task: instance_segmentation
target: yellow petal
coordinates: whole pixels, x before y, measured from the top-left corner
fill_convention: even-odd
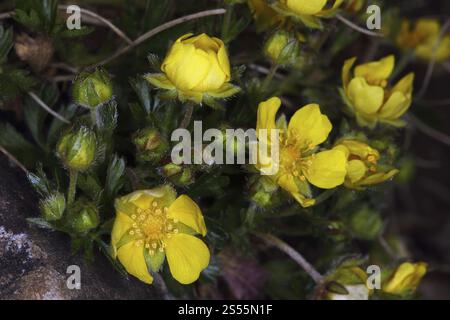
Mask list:
[[[367,168],[363,161],[359,160],[352,160],[348,162],[347,169],[347,177],[353,184],[358,181],[364,177],[367,171]]]
[[[155,188],[143,190],[138,190],[134,192],[120,198],[116,200],[116,210],[120,211],[128,215],[131,215],[135,213],[135,209],[139,208],[143,209],[147,209],[151,207],[153,201],[157,201],[162,206],[169,207],[176,197],[176,193],[174,189],[167,185]]]
[[[270,129],[276,129],[276,114],[281,105],[281,100],[277,97],[273,97],[269,99],[260,103],[258,107],[257,116],[257,121],[256,128],[257,134],[260,129],[267,129],[268,136],[270,136]]]
[[[327,0],[286,0],[286,5],[289,9],[298,14],[309,15],[313,15],[320,12],[323,9],[327,2]]]
[[[397,169],[393,169],[388,172],[380,172],[373,174],[370,175],[365,178],[358,183],[360,186],[364,186],[378,184],[386,181],[390,179],[398,173],[400,171]]]
[[[342,71],[342,80],[345,93],[346,91],[347,93],[347,88],[350,81],[350,71],[354,64],[357,58],[355,57],[348,59],[344,62],[344,65]]]
[[[392,72],[394,68],[395,62],[395,57],[392,55],[390,55],[378,61],[370,62],[365,64],[359,65],[355,67],[355,77],[362,77],[370,81],[379,81],[388,79]]]
[[[162,69],[172,83],[180,90],[190,90],[193,88],[205,78],[210,68],[210,62],[207,53],[201,49],[197,49],[193,44],[185,44],[181,42],[176,42],[172,47],[162,64]]]
[[[205,77],[197,84],[190,90],[205,92],[219,89],[227,80],[227,75],[223,71],[219,63],[218,58],[216,53],[210,50],[211,51],[207,51],[207,55],[209,62],[209,68],[207,73]]]
[[[415,74],[411,72],[398,81],[392,89],[393,92],[400,92],[407,96],[411,95],[413,90],[414,75]]]
[[[288,134],[296,137],[303,146],[316,146],[325,141],[332,129],[332,125],[327,116],[321,113],[319,105],[315,104],[309,104],[298,110],[292,117],[288,126]]]
[[[414,30],[416,32],[423,36],[434,37],[434,36],[438,36],[440,31],[440,25],[438,21],[434,19],[419,19],[416,23]]]
[[[326,189],[330,189],[342,184],[344,181],[346,174],[346,166],[347,162],[344,151],[343,153],[341,149],[333,149],[331,150],[323,151],[316,154],[309,158],[310,164],[303,172],[310,183],[320,188]]]
[[[365,79],[360,77],[356,77],[351,80],[348,87],[348,93],[349,99],[353,105],[356,111],[360,112],[364,115],[370,115],[375,114],[379,110],[383,103],[384,95],[384,89],[378,86],[372,86],[368,84]]]
[[[292,175],[284,172],[280,174],[276,177],[278,185],[286,191],[290,193],[295,200],[303,207],[309,207],[315,204],[315,200],[307,197],[301,193],[296,183],[295,182],[295,177]]]
[[[200,49],[204,51],[212,51],[217,52],[219,49],[219,44],[205,33],[202,33],[202,34],[184,39],[182,42],[185,44],[192,44],[198,49]]]
[[[136,246],[135,242],[131,242],[124,245],[118,249],[118,258],[121,263],[129,273],[147,284],[152,284],[153,280],[152,276],[149,274],[147,266],[145,261],[144,254],[144,246]]]
[[[228,55],[225,45],[222,40],[217,38],[213,38],[219,45],[219,49],[217,53],[217,57],[218,61],[223,73],[225,74],[226,78],[225,80],[228,81],[231,79],[230,66]]]
[[[375,149],[371,147],[367,144],[358,140],[350,139],[344,139],[339,141],[339,145],[342,145],[346,147],[349,151],[350,155],[354,155],[364,160],[369,160],[368,157],[371,156],[372,158],[371,162],[377,162],[380,156],[378,150]]]
[[[208,266],[210,258],[209,250],[205,243],[196,237],[185,234],[177,234],[166,240],[166,256],[172,276],[178,281],[183,284],[189,284],[197,280],[200,274],[200,272]]]
[[[111,235],[111,244],[113,251],[113,256],[116,257],[117,253],[117,244],[127,230],[131,228],[134,221],[127,215],[123,213],[119,212],[118,211],[114,222],[114,223]]]
[[[202,213],[200,209],[196,203],[189,197],[185,195],[180,195],[171,205],[168,210],[168,214],[169,218],[174,219],[178,219],[182,223],[186,225],[204,236],[205,236],[207,231]]]
[[[407,111],[411,104],[412,99],[407,97],[402,93],[397,91],[392,93],[392,94],[386,102],[381,109],[379,114],[380,118],[391,120],[396,119],[400,117]]]

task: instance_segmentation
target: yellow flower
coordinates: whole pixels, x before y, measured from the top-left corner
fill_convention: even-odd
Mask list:
[[[400,265],[395,271],[391,277],[384,283],[382,287],[383,291],[389,293],[397,295],[415,291],[424,275],[426,274],[427,268],[427,264],[423,262],[415,263],[405,262]]]
[[[380,60],[367,63],[356,66],[353,73],[350,72],[357,58],[352,58],[345,61],[342,72],[343,90],[341,93],[345,101],[355,115],[359,125],[373,128],[379,122],[401,127],[405,122],[399,118],[407,111],[411,104],[413,87],[414,74],[410,73],[404,77],[391,88],[388,84],[388,80],[394,68],[395,60],[394,55],[390,55]]]
[[[150,272],[158,272],[166,257],[172,276],[182,284],[188,284],[197,280],[201,271],[209,265],[210,255],[208,248],[203,241],[193,235],[198,234],[205,236],[207,231],[201,211],[195,202],[186,195],[182,195],[177,198],[175,190],[167,185],[148,190],[140,190],[115,200],[116,215],[111,238],[113,253],[129,273],[146,283],[151,284],[153,280]]]
[[[226,49],[224,43],[220,39],[203,34],[196,36],[192,34],[187,34],[177,39],[162,63],[161,69],[163,73],[153,74],[146,74],[145,79],[153,85],[162,89],[168,90],[176,96],[182,101],[190,100],[196,103],[200,103],[206,98],[224,98],[235,94],[241,89],[229,83],[231,78],[230,73],[230,65]]]
[[[348,162],[347,165],[347,174],[344,185],[349,188],[357,189],[362,187],[381,183],[390,179],[400,171],[396,169],[386,170],[377,165],[380,155],[378,151],[365,143],[354,139],[344,139],[339,141],[336,147],[342,148],[342,150],[346,153]]]
[[[346,173],[346,162],[345,153],[338,149],[327,150],[318,152],[318,146],[326,140],[333,127],[327,116],[321,113],[319,105],[315,104],[309,104],[299,109],[292,117],[288,125],[282,116],[276,124],[276,114],[281,105],[280,98],[274,97],[259,104],[256,129],[260,141],[259,130],[266,129],[270,138],[269,130],[278,128],[280,132],[279,141],[279,169],[276,174],[267,176],[288,192],[304,207],[314,205],[315,201],[312,197],[309,183],[323,189],[331,189],[343,183]],[[267,163],[273,164],[276,159],[263,159],[256,167],[261,171],[267,170]],[[274,143],[267,139],[269,146]],[[267,155],[272,154],[268,151]]]
[[[337,10],[344,0],[334,0],[332,6],[330,7],[327,6],[328,0],[277,0],[272,7],[281,14],[295,18],[299,20],[309,27],[314,28],[321,28],[321,24],[318,18],[327,17],[333,14]]]
[[[441,30],[440,23],[434,19],[418,19],[412,28],[410,21],[403,21],[401,27],[400,31],[397,37],[397,45],[403,49],[413,49],[416,55],[420,58],[426,60],[430,60],[435,57],[436,61],[441,62],[449,58],[450,56],[450,36],[444,36],[440,44],[436,47],[438,43]]]
[[[248,0],[248,4],[252,13],[254,20],[255,20],[258,31],[262,31],[275,26],[280,25],[286,20],[283,16],[279,14],[267,4],[266,0]]]

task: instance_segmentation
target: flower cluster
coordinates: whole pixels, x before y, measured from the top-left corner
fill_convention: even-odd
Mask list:
[[[165,280],[171,290],[206,298],[221,296],[209,293],[224,284],[237,299],[263,292],[274,299],[307,297],[338,300],[413,297],[428,269],[426,262],[415,262],[396,234],[384,197],[405,193],[402,182],[411,181],[415,161],[406,150],[412,136],[402,129],[412,120],[422,129],[417,109],[428,100],[423,97],[432,75],[427,74],[421,91],[414,87],[415,75],[408,66],[414,59],[431,64],[428,73],[435,67],[447,68],[450,55],[450,37],[437,19],[403,20],[394,9],[383,15],[383,32],[378,33],[356,26],[367,16],[365,0],[225,0],[225,9],[201,10],[202,1],[184,1],[182,11],[194,13],[181,17],[172,1],[161,1],[145,14],[145,23],[134,23],[121,31],[111,24],[107,26],[129,44],[105,59],[113,41],[92,51],[73,48],[61,53],[64,26],[49,24],[57,18],[48,16],[40,28],[26,33],[44,39],[53,53],[36,66],[38,58],[22,59],[31,48],[11,31],[20,23],[25,28],[35,24],[35,13],[49,15],[47,5],[35,0],[29,14],[17,9],[11,30],[0,27],[0,108],[14,108],[21,126],[1,126],[0,143],[20,160],[24,153],[35,170],[27,176],[40,195],[40,216],[29,221],[69,235],[74,252],[81,251],[91,261],[97,246],[117,270],[148,284]],[[51,61],[53,54],[63,61],[69,51],[82,54],[74,67]],[[20,70],[23,65],[3,65],[12,47],[30,70]],[[133,42],[124,33],[151,24],[153,29]],[[60,71],[85,70],[73,78],[72,86],[59,83],[69,77],[55,74]],[[35,142],[29,143],[17,132],[25,128]],[[282,258],[268,250],[280,249],[296,262]],[[124,26],[140,10],[130,10],[124,18]],[[29,71],[43,70],[39,77],[28,78]],[[430,136],[441,136],[431,129],[424,128]],[[36,79],[50,79],[49,83],[38,85]],[[82,52],[98,53],[97,60]],[[151,68],[144,64],[147,50]],[[199,281],[195,291],[192,286],[181,287]],[[96,63],[85,69],[86,60]],[[10,89],[7,102],[3,90]],[[297,251],[305,248],[305,258]],[[369,276],[371,268],[379,273]],[[228,161],[214,161],[221,156]]]

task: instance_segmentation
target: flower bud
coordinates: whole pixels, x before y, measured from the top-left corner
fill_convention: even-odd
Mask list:
[[[97,69],[96,71],[92,72],[83,72],[77,76],[73,85],[72,91],[72,95],[75,102],[80,105],[89,108],[94,108],[98,106],[103,104],[108,101],[112,98],[112,83],[110,77],[107,72],[101,69]]]
[[[53,221],[58,220],[62,217],[66,207],[66,203],[64,195],[60,192],[56,192],[40,202],[40,206],[41,212],[45,220],[49,221]]]
[[[280,64],[280,65],[287,64],[291,64],[295,62],[300,55],[300,51],[299,40],[294,37],[289,33],[285,31],[276,31],[267,41],[264,49],[264,53],[271,59],[273,63]]]
[[[98,210],[94,203],[90,203],[83,200],[76,202],[75,204],[69,213],[68,220],[69,225],[72,230],[78,233],[83,233],[87,232],[92,229],[96,228],[99,224],[100,220]]]
[[[169,149],[169,145],[167,141],[157,130],[151,128],[147,128],[137,132],[134,137],[133,141],[137,149],[137,158],[142,161],[159,161]]]
[[[414,263],[408,262],[404,262],[396,268],[389,278],[385,280],[382,286],[382,290],[387,293],[395,295],[405,295],[414,293],[427,271],[427,264],[423,262]]]
[[[68,169],[78,171],[85,171],[91,166],[94,161],[97,148],[97,140],[94,132],[86,127],[82,127],[76,131],[72,131],[62,136],[57,146],[57,155]]]
[[[176,185],[183,186],[190,184],[194,181],[194,175],[191,168],[178,165],[171,163],[164,165],[161,170],[162,174],[167,178],[173,183]]]

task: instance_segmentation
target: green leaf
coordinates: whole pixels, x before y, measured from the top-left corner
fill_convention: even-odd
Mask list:
[[[114,199],[119,191],[123,184],[123,180],[125,169],[125,163],[124,159],[114,155],[114,157],[110,163],[107,170],[106,184],[105,188],[107,199]]]
[[[101,106],[97,107],[97,109],[92,112],[97,112],[96,123],[97,127],[102,131],[111,132],[116,128],[117,124],[118,117],[117,104],[115,100],[111,100],[111,101]]]
[[[8,123],[4,124],[0,123],[0,145],[3,147],[21,162],[25,167],[29,168],[33,168],[36,164],[38,160],[42,153],[33,145],[28,141],[12,126]]]
[[[86,194],[89,198],[95,202],[99,200],[101,197],[103,191],[101,186],[97,179],[92,175],[90,174],[79,174],[77,182],[77,186],[82,190],[84,194]]]
[[[35,10],[30,10],[28,13],[20,9],[16,9],[15,12],[14,18],[17,22],[30,29],[35,29],[40,30],[41,28],[41,22],[40,18],[38,14]]]
[[[51,194],[52,189],[46,175],[44,171],[43,172],[42,164],[38,164],[37,167],[36,173],[29,172],[27,173],[27,177],[32,186],[42,197],[46,197]]]
[[[13,45],[13,33],[12,28],[6,29],[5,30],[3,26],[0,26],[0,64],[2,64],[6,61],[7,57],[7,56]]]
[[[36,84],[36,80],[34,77],[30,76],[28,71],[17,69],[9,70],[3,73],[0,73],[0,92],[2,93],[0,97],[0,101],[9,101],[15,98],[19,93],[28,91],[30,88]]]
[[[152,97],[150,88],[147,82],[141,76],[136,78],[130,79],[130,83],[132,87],[136,93],[139,99],[141,105],[145,111],[146,114],[148,114],[156,109],[159,105],[159,99]]]
[[[111,248],[108,244],[103,241],[97,238],[96,242],[99,248],[99,249],[105,256],[114,268],[117,271],[123,276],[127,279],[128,278],[128,274],[124,268],[111,254]]]

